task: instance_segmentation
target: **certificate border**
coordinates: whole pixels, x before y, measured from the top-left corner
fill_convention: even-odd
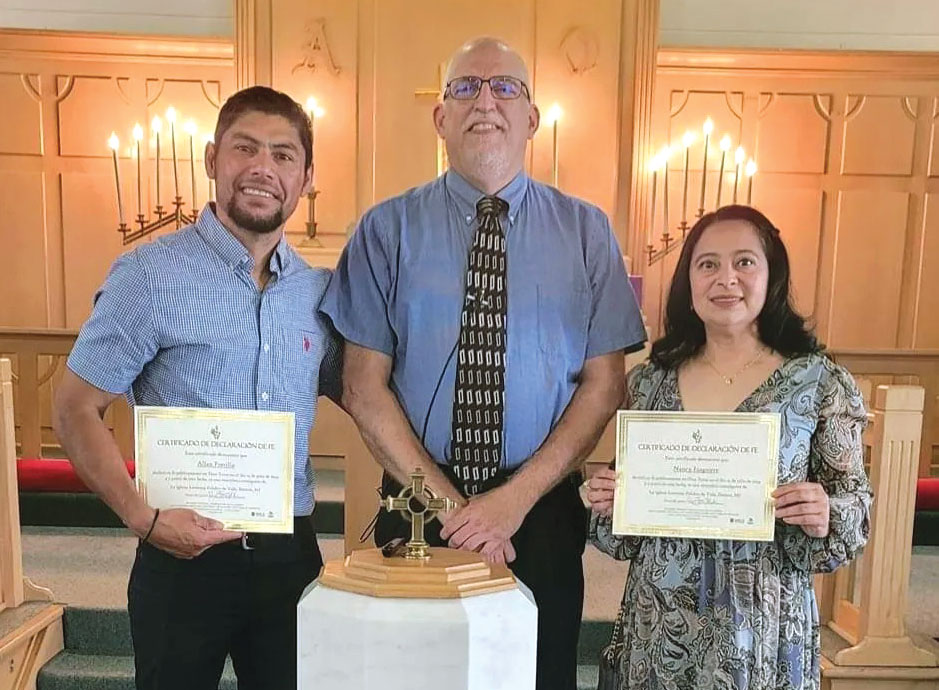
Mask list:
[[[194,419],[245,422],[265,421],[282,425],[284,433],[284,475],[288,480],[285,484],[282,500],[282,518],[279,522],[271,521],[222,521],[224,529],[249,532],[280,533],[293,533],[295,438],[295,416],[293,412],[156,406],[134,406],[135,457],[135,481],[138,492],[145,501],[147,500],[147,478],[149,467],[146,455],[147,422],[156,419]]]
[[[765,427],[768,438],[768,451],[775,462],[770,462],[766,478],[766,499],[763,524],[748,528],[700,528],[690,527],[678,528],[666,525],[626,523],[623,507],[618,510],[614,501],[612,532],[616,535],[687,538],[726,539],[745,541],[773,541],[775,532],[775,508],[771,496],[777,485],[779,444],[780,415],[776,413],[651,411],[641,410],[618,410],[616,420],[616,497],[626,493],[626,479],[624,471],[626,462],[624,450],[627,446],[630,421],[675,421],[685,423],[758,424]]]

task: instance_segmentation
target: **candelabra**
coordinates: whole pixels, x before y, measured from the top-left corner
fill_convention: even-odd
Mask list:
[[[199,213],[193,209],[191,214],[184,213],[182,208],[185,204],[181,197],[176,196],[172,204],[172,210],[168,211],[158,203],[154,211],[156,218],[152,220],[141,214],[137,214],[133,229],[122,221],[117,228],[122,235],[122,241],[124,245],[132,243],[158,230],[172,225],[177,229],[196,222]]]
[[[679,146],[666,146],[653,157],[650,163],[652,178],[651,215],[648,225],[646,251],[648,266],[661,260],[678,247],[682,247],[691,226],[688,221],[688,197],[690,149],[696,140],[695,132],[688,131],[683,135],[680,146],[683,152],[681,219],[675,226],[670,225],[669,206],[669,159]],[[746,204],[751,205],[752,199],[753,177],[758,169],[752,157],[743,168],[745,153],[742,145],[734,153],[733,203],[737,203],[739,184],[742,171],[748,179]],[[709,145],[714,128],[714,122],[708,117],[702,128],[704,136],[699,202],[695,217],[699,219],[706,213],[707,182]],[[714,209],[720,208],[726,159],[731,143],[729,135],[725,135],[720,141],[720,164]],[[661,234],[657,242],[652,238],[657,217],[657,205],[658,177],[661,171],[663,177],[662,194]]]

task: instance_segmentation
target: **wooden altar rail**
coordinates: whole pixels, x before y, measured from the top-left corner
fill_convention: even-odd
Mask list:
[[[911,560],[912,529],[925,390],[921,386],[881,385],[874,390],[871,402],[871,423],[864,435],[864,442],[870,451],[870,479],[874,494],[871,535],[861,557],[834,573],[816,579],[821,624],[826,625],[849,645],[834,652],[829,660],[837,667],[937,667],[939,660],[934,653],[913,643],[905,628]]]
[[[939,474],[939,466],[935,459],[939,444],[939,350],[835,350],[830,351],[836,361],[847,368],[856,378],[869,378],[877,382],[877,378],[884,378],[879,383],[910,384],[921,386],[924,390],[922,430],[922,441],[919,451],[917,474],[921,477]]]
[[[0,583],[0,611],[19,606],[24,600],[19,514],[17,496],[17,484],[15,466],[15,445],[13,429],[13,394],[11,365],[9,360],[0,358],[0,501]]]
[[[14,356],[16,361],[13,388],[15,397],[18,456],[30,458],[47,457],[62,453],[51,429],[51,407],[55,386],[62,373],[65,362],[77,335],[77,331],[0,329],[0,356]],[[372,460],[352,420],[328,399],[321,397],[318,404],[316,426],[310,436],[310,452],[320,465],[341,467],[345,473],[344,529],[346,552],[360,547],[358,538],[377,509],[378,503],[375,489],[380,483],[380,467]],[[133,458],[133,419],[126,401],[118,397],[106,412],[105,421],[114,433],[123,457]]]

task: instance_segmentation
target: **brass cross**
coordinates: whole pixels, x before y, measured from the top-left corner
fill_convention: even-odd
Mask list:
[[[448,511],[455,507],[456,503],[447,497],[439,498],[424,483],[425,475],[419,467],[412,472],[410,485],[404,486],[397,497],[388,496],[381,502],[388,511],[399,510],[405,518],[411,521],[411,539],[406,543],[405,559],[424,560],[429,558],[428,549],[429,545],[424,538],[425,521],[433,519],[439,511]]]

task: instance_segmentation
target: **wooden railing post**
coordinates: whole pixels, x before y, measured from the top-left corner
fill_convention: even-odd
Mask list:
[[[939,662],[933,653],[914,644],[907,634],[905,620],[911,561],[912,524],[919,459],[924,390],[921,386],[881,385],[875,390],[873,398],[874,423],[871,433],[871,482],[875,496],[872,511],[872,529],[859,574],[861,578],[860,597],[856,607],[857,619],[851,646],[838,652],[832,660],[837,666],[876,666],[935,667]],[[836,599],[846,595],[835,592]],[[837,632],[836,622],[830,627]]]
[[[12,371],[10,359],[0,358],[0,610],[17,607],[24,601],[21,542],[15,457]]]

